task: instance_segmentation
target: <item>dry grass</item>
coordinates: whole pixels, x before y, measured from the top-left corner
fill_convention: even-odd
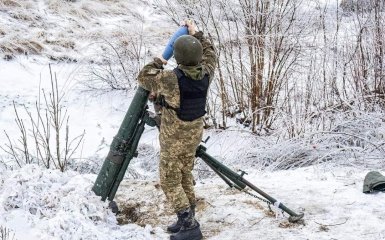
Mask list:
[[[44,43],[51,45],[58,46],[68,49],[74,49],[75,47],[75,42],[71,40],[65,39],[50,40],[46,39]]]
[[[196,200],[196,212],[204,212],[206,208],[207,208],[209,204],[205,199],[206,198],[201,197],[197,197]]]
[[[25,39],[12,39],[3,43],[0,42],[0,53],[4,53],[4,59],[6,60],[10,60],[14,58],[14,56],[22,54],[23,55],[38,55],[42,53],[44,49],[44,46],[39,42],[31,40]]]
[[[283,221],[285,222],[281,222],[278,226],[281,228],[290,228],[288,229],[293,228],[297,228],[299,226],[304,225],[300,223],[291,223],[288,221]]]
[[[139,1],[109,0],[84,0],[80,1],[64,0],[43,0],[37,5],[35,0],[0,0],[0,9],[5,9],[4,14],[0,18],[9,24],[0,26],[0,58],[11,59],[17,55],[32,54],[42,55],[52,59],[60,60],[64,54],[69,58],[77,60],[85,55],[79,53],[84,51],[82,44],[77,45],[76,42],[85,43],[89,43],[91,47],[103,39],[110,39],[118,36],[122,38],[124,34],[135,29],[140,25],[142,16],[136,6],[148,4]],[[92,60],[94,56],[88,56]]]
[[[0,2],[0,6],[13,7],[20,7],[22,6],[19,1],[15,0],[3,0]]]
[[[18,20],[30,22],[34,22],[39,20],[42,18],[38,15],[29,13],[30,12],[24,11],[14,11],[9,13],[9,15],[13,18]]]
[[[33,2],[20,0],[0,0],[0,7],[1,7],[5,9],[15,9],[20,8],[25,9],[29,9],[33,8]]]

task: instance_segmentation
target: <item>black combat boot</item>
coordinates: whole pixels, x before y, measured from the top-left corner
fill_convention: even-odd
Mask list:
[[[181,225],[182,225],[178,233],[173,234],[170,236],[170,240],[201,240],[203,237],[200,229],[200,225],[195,219],[194,215],[194,211],[190,208],[178,212],[178,216],[182,217],[181,218]]]
[[[182,226],[182,215],[178,213],[177,214],[177,221],[172,224],[168,226],[167,227],[167,231],[171,233],[177,233],[180,229]]]
[[[182,216],[181,214],[177,214],[177,221],[167,227],[167,231],[172,233],[176,233],[181,229],[182,225]],[[195,217],[195,206],[197,205],[190,205],[192,206],[190,208],[192,212],[192,216]]]

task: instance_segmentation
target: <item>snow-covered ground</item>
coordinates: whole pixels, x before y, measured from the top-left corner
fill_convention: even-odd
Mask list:
[[[147,55],[158,55],[172,30],[167,27],[173,23],[152,6],[151,1],[95,1],[85,0],[72,2],[59,0],[9,0],[0,2],[0,56],[12,61],[0,60],[0,147],[8,143],[4,131],[13,138],[21,136],[16,126],[13,101],[27,123],[28,118],[23,113],[23,106],[32,111],[41,89],[50,90],[49,62],[57,77],[60,91],[66,92],[63,103],[69,114],[70,137],[75,137],[85,131],[85,137],[68,171],[49,170],[34,164],[12,169],[15,162],[0,149],[0,225],[8,228],[19,239],[169,239],[164,229],[175,218],[159,186],[157,170],[159,145],[157,129],[147,127],[139,145],[139,156],[130,163],[128,172],[117,193],[116,200],[122,212],[116,217],[108,208],[108,204],[101,201],[91,190],[99,169],[129,105],[133,92],[116,91],[94,97],[78,83],[84,80],[89,63],[97,53],[97,42],[110,37],[117,37],[134,30],[143,31],[149,51]],[[365,174],[371,170],[385,172],[382,146],[385,130],[381,114],[369,116],[358,116],[354,119],[341,119],[340,128],[348,127],[346,136],[357,134],[360,138],[350,146],[329,137],[317,138],[312,142],[310,137],[288,141],[279,141],[273,136],[256,136],[234,124],[229,130],[207,130],[204,135],[212,137],[206,145],[210,154],[234,170],[242,169],[249,173],[245,178],[296,212],[305,212],[304,222],[294,224],[287,222],[287,213],[283,218],[279,213],[270,212],[266,204],[244,193],[231,189],[199,159],[194,172],[197,182],[196,189],[198,198],[197,217],[201,224],[205,239],[231,240],[236,239],[361,239],[385,239],[385,214],[382,207],[385,193],[363,195],[362,187]],[[302,168],[287,170],[276,170],[284,168],[283,163],[291,160],[299,162]],[[29,53],[24,57],[13,51],[16,45]],[[309,167],[308,162],[319,163]]]
[[[362,193],[362,184],[366,171],[349,168],[335,168],[331,170],[321,166],[274,172],[250,172],[246,178],[296,212],[305,212],[304,222],[297,224],[288,223],[287,218],[269,211],[266,204],[252,197],[238,191],[229,189],[217,176],[198,181],[196,187],[198,200],[197,217],[200,221],[205,239],[294,239],[385,239],[384,213],[382,209],[385,193],[367,195]],[[168,239],[168,235],[165,231],[165,226],[175,218],[156,180],[124,180],[115,198],[122,212],[117,220],[107,207],[107,203],[101,201],[91,191],[96,175],[92,174],[81,174],[71,171],[64,173],[54,170],[45,170],[33,164],[15,171],[2,171],[0,179],[0,223],[13,231],[17,239]]]

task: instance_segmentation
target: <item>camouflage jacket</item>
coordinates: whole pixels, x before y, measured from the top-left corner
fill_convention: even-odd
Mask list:
[[[161,59],[155,58],[154,60],[145,66],[140,72],[138,77],[139,85],[145,89],[163,96],[168,104],[175,108],[179,108],[180,102],[180,97],[178,81],[177,77],[172,70],[163,70]],[[181,65],[177,66],[185,73],[185,75],[195,80],[201,80],[205,74],[209,74],[211,83],[213,78],[217,59],[214,48],[210,42],[204,37],[202,32],[197,32],[194,36],[200,41],[203,47],[203,55],[202,62],[195,66],[185,66]],[[162,124],[183,122],[177,118],[176,113],[174,110],[163,108],[162,113]],[[188,123],[191,126],[202,127],[202,118],[200,118]],[[173,121],[166,121],[171,120]]]

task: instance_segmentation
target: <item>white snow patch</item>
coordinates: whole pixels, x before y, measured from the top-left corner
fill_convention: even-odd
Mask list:
[[[75,172],[70,171],[63,173],[57,170],[49,170],[43,169],[36,165],[28,165],[20,169],[13,171],[5,178],[3,174],[0,181],[4,182],[0,192],[0,210],[1,222],[5,222],[6,226],[14,231],[18,239],[37,239],[152,239],[156,239],[158,230],[154,230],[151,226],[141,227],[134,224],[130,224],[122,226],[117,225],[116,217],[108,208],[108,203],[100,201],[102,200],[91,191],[96,175],[79,175]]]

